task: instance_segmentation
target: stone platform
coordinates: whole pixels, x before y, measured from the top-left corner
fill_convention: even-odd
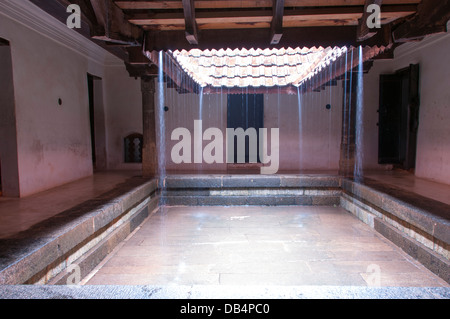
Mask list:
[[[254,205],[258,206],[297,205],[314,205],[331,206],[340,204],[341,186],[341,180],[339,176],[302,175],[298,176],[290,175],[283,176],[277,175],[202,175],[174,175],[166,177],[163,195],[165,204],[171,206],[176,205],[195,206],[199,205],[226,206]]]
[[[135,176],[118,185],[114,189],[74,206],[36,224],[25,230],[0,239],[0,284],[32,284],[36,283],[45,284],[60,277],[68,266],[75,262],[80,266],[81,276],[86,275],[121,241],[135,229],[159,204],[157,192],[156,181],[149,181]]]

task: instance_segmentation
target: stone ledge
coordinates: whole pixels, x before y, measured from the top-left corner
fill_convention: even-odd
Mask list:
[[[450,284],[450,265],[449,261],[445,259],[415,240],[406,236],[396,229],[376,217],[374,223],[374,229],[404,251],[409,255],[418,261],[435,274]]]
[[[188,175],[170,175],[165,178],[164,203],[168,205],[196,206],[223,205],[227,206],[248,205],[330,205],[339,205],[339,198],[341,194],[341,180],[339,176],[291,175]]]
[[[450,206],[397,188],[382,185],[370,180],[365,181],[365,184],[360,184],[344,179],[342,182],[342,190],[352,197],[371,204],[403,221],[416,227],[424,232],[448,245],[450,244]]]
[[[30,280],[36,275],[45,271],[49,266],[62,259],[80,244],[90,241],[108,228],[108,225],[113,225],[118,219],[144,199],[154,196],[157,190],[156,182],[138,178],[132,178],[119,185],[113,190],[76,206],[33,226],[29,229],[4,239],[0,239],[0,284],[21,284]]]
[[[257,195],[245,196],[234,195],[200,196],[169,196],[164,197],[165,204],[169,206],[247,206],[275,206],[273,205],[284,206],[300,205],[309,206],[338,206],[340,203],[340,195],[323,195],[307,196],[303,195],[293,196],[285,196],[281,195],[273,196],[261,196]]]
[[[164,184],[167,189],[175,189],[179,188],[186,189],[193,189],[197,188],[210,189],[219,188],[223,189],[230,188],[280,188],[341,188],[341,178],[338,176],[329,176],[325,175],[321,176],[307,175],[226,175],[169,175],[164,179]]]
[[[156,197],[151,200],[142,202],[141,207],[136,207],[136,212],[130,211],[129,215],[131,215],[123,224],[119,226],[104,238],[103,238],[93,247],[86,252],[82,252],[77,259],[70,263],[70,265],[77,265],[80,273],[80,277],[84,278],[92,272],[108,254],[112,253],[116,246],[122,242],[136,229],[141,225],[144,220],[157,210],[159,209],[159,198]],[[53,278],[47,283],[53,285],[64,285],[68,283],[68,280],[72,273],[67,271],[59,271],[58,275]],[[63,268],[67,270],[67,265]]]
[[[406,209],[412,210],[415,214],[420,214],[420,210],[411,205],[397,211],[395,207],[402,204],[401,200],[372,189],[365,185],[358,184],[348,185],[353,182],[346,181],[341,198],[341,206],[377,231],[427,268],[441,278],[450,283],[450,273],[449,275],[450,263],[448,257],[450,255],[448,242],[444,242],[433,236],[435,227],[427,228],[430,223],[440,224],[441,218],[434,216],[430,211],[423,215],[421,219],[411,219],[407,217],[412,214],[405,214]],[[383,205],[383,202],[389,201],[390,205]],[[441,203],[436,203],[437,207],[441,207]],[[445,228],[445,223],[440,226]],[[422,219],[423,223],[417,221]],[[356,194],[351,192],[356,190]]]
[[[181,299],[188,299],[192,300],[199,299],[404,299],[450,299],[450,288],[389,287],[335,286],[232,286],[214,285],[208,286],[202,285],[184,286],[180,285],[154,286],[149,285],[139,286],[98,285],[87,286],[72,285],[62,286],[36,285],[28,286],[14,286],[0,286],[0,299],[166,299],[170,300]]]

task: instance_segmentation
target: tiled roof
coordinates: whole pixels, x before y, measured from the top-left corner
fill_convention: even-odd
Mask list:
[[[230,50],[232,49],[208,50],[202,51],[198,49],[176,51],[172,53],[179,64],[190,77],[201,86],[222,87],[262,87],[285,86],[291,85],[298,86],[329,65],[347,51],[346,47],[341,48],[337,47],[333,48],[314,47],[312,48],[252,49]]]

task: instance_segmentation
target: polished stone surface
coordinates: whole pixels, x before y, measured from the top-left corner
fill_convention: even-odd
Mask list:
[[[109,256],[84,282],[88,285],[220,285],[284,285],[368,286],[372,285],[406,287],[449,287],[449,285],[353,215],[338,207],[245,206],[235,207],[164,207],[157,213],[147,219],[140,228]]]
[[[110,171],[108,172],[99,172],[90,177],[85,178],[42,192],[23,198],[12,198],[0,197],[0,238],[5,238],[26,230],[34,225],[94,198],[111,191],[131,177],[141,175],[140,171]]]
[[[450,205],[450,185],[448,185],[422,178],[418,178],[411,173],[400,170],[392,170],[388,171],[378,171],[365,173],[365,176],[369,178],[377,181],[385,185],[389,185],[397,189],[402,189],[411,193],[419,195],[424,198],[431,199],[445,204]]]

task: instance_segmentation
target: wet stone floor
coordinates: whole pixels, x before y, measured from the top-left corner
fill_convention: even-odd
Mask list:
[[[89,285],[279,285],[285,286],[312,285],[367,286],[372,285],[406,287],[448,287],[449,285],[368,226],[340,207],[226,207],[212,206],[208,207],[164,207],[157,213],[152,215],[132,234],[113,251],[82,283]]]

